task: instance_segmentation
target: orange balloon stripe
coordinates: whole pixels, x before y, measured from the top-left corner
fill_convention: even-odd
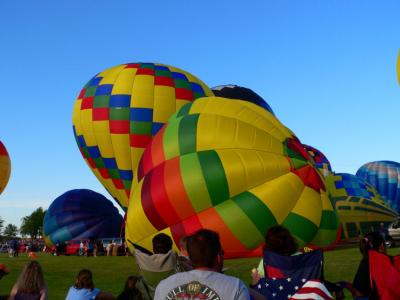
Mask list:
[[[168,161],[165,165],[164,179],[167,196],[173,207],[180,208],[176,211],[179,216],[180,220],[184,219],[196,214],[188,195],[187,195],[181,174],[180,169],[180,158],[178,157]]]
[[[163,126],[159,133],[154,137],[150,147],[151,155],[152,167],[156,166],[160,164],[166,160],[164,152],[163,141],[164,134],[165,130],[165,126]]]
[[[214,207],[212,207],[198,214],[199,219],[204,228],[210,229],[215,231],[219,233],[220,238],[222,245],[225,250],[230,249],[234,249],[238,252],[244,252],[249,251],[237,238],[231,231],[227,226]]]
[[[169,201],[166,189],[166,185],[168,185],[168,182],[165,182],[164,176],[165,172],[165,163],[155,168],[152,172],[151,189],[151,197],[153,205],[156,209],[160,218],[169,226],[178,223],[180,219],[175,210],[171,202]]]

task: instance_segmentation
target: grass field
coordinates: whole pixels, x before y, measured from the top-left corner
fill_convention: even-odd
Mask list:
[[[112,293],[116,296],[122,291],[126,278],[137,273],[134,257],[78,257],[72,256],[68,257],[64,256],[56,257],[46,254],[39,254],[38,259],[44,270],[45,276],[49,289],[49,300],[64,300],[69,287],[73,284],[76,275],[80,269],[87,268],[93,271],[95,285],[101,289]],[[325,276],[328,280],[333,281],[343,280],[352,281],[360,260],[360,255],[357,247],[326,252],[325,255]],[[0,295],[8,294],[23,267],[30,260],[24,253],[17,258],[10,258],[6,255],[0,254],[0,263],[4,263],[12,272],[0,281]],[[227,274],[238,277],[248,283],[250,280],[250,270],[258,264],[259,258],[227,260],[224,265],[228,268]],[[400,251],[399,247],[389,251],[390,254],[398,254]]]

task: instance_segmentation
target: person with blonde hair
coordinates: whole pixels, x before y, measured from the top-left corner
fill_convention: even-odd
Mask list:
[[[16,283],[13,287],[10,294],[9,300],[48,300],[48,292],[46,283],[44,278],[42,269],[40,265],[37,261],[31,261],[25,265]]]

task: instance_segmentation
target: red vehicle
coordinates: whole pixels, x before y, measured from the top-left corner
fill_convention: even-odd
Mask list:
[[[85,240],[72,240],[67,242],[66,244],[65,255],[80,255],[79,250],[81,241],[82,241],[84,245],[84,250],[83,248],[84,253],[82,254],[86,255],[87,251],[86,242],[87,244],[88,240],[83,239]]]

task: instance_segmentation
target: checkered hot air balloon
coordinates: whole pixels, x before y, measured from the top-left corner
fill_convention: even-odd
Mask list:
[[[211,90],[201,81],[189,73],[174,67],[160,64],[148,63],[128,63],[108,69],[94,76],[85,86],[80,93],[75,103],[73,114],[73,124],[74,134],[79,148],[85,160],[92,171],[109,192],[123,208],[127,207],[131,187],[131,183],[140,158],[146,146],[174,112],[187,103],[191,102],[200,97],[212,95]]]
[[[119,237],[121,226],[123,220],[117,209],[110,200],[98,193],[87,189],[71,190],[63,194],[54,200],[46,212],[43,223],[43,230],[47,246],[53,245],[76,239],[107,238],[112,238]]]
[[[3,192],[9,180],[11,171],[11,163],[9,155],[3,143],[0,140],[0,194]]]
[[[331,166],[329,161],[323,153],[317,149],[311,146],[304,144],[302,145],[312,158],[315,163],[316,168],[321,172],[324,177],[328,176],[332,171]]]
[[[334,203],[343,227],[343,234],[345,238],[358,237],[360,233],[364,234],[374,230],[378,230],[381,222],[387,225],[395,220],[398,215],[380,195],[374,187],[362,179],[354,175],[345,173],[332,173],[326,177],[326,181],[329,194]]]
[[[302,245],[311,243],[320,246],[327,246],[335,240],[338,229],[337,217],[326,191],[323,178],[313,165],[308,154],[295,136],[270,113],[264,109],[251,103],[215,97],[208,97],[199,99],[181,108],[158,133],[147,147],[138,166],[137,176],[134,181],[127,217],[126,238],[131,242],[150,248],[152,236],[161,231],[171,235],[176,244],[181,237],[201,228],[208,228],[219,232],[225,252],[228,257],[248,256],[263,243],[265,234],[270,227],[280,223],[286,226]]]
[[[361,167],[357,171],[356,175],[370,184],[376,188],[376,189],[382,197],[384,199],[398,212],[400,212],[400,163],[392,161],[376,161],[365,164]]]

